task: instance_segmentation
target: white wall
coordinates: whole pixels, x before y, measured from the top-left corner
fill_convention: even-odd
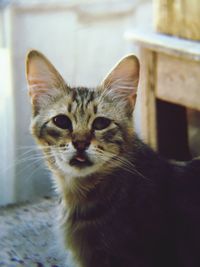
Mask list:
[[[34,144],[32,137],[29,133],[30,111],[29,101],[27,96],[24,69],[24,61],[27,50],[33,48],[42,51],[55,65],[64,77],[67,82],[73,85],[81,85],[96,86],[108,71],[121,57],[127,53],[136,51],[136,47],[127,43],[127,41],[123,38],[125,30],[148,24],[151,17],[151,0],[131,0],[97,1],[62,1],[58,2],[54,1],[49,2],[44,5],[42,0],[39,4],[32,5],[31,1],[9,7],[4,23],[7,28],[6,33],[6,46],[11,52],[11,61],[13,84],[14,110],[13,117],[15,122],[14,129],[15,144],[14,148],[15,162],[19,159],[24,158],[24,146],[29,146]],[[19,201],[32,198],[36,196],[48,194],[51,186],[48,178],[49,174],[44,171],[41,161],[35,163],[28,160],[15,164],[14,171],[15,176],[14,197],[10,197],[10,201]],[[5,182],[0,176],[0,185]],[[0,203],[3,203],[1,195],[0,196]],[[33,150],[33,157],[35,153]]]
[[[14,152],[13,147],[15,146],[14,142],[15,142],[13,135],[14,126],[13,119],[13,102],[11,81],[10,64],[10,54],[8,49],[0,48],[0,91],[0,120],[1,124],[0,137],[0,171],[1,169],[0,176],[0,203],[4,204],[15,201],[14,196],[14,170],[13,166],[14,158]]]

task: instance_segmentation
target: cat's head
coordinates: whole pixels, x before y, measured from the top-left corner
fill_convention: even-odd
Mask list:
[[[135,56],[129,55],[122,59],[111,71],[97,88],[90,89],[83,87],[79,87],[73,88],[68,85],[50,62],[40,52],[32,50],[28,53],[26,64],[26,72],[30,97],[32,105],[32,123],[31,128],[34,136],[44,152],[45,158],[53,171],[57,172],[73,177],[83,177],[93,173],[106,171],[122,163],[122,157],[128,149],[133,133],[132,113],[134,108],[139,76],[139,62]]]

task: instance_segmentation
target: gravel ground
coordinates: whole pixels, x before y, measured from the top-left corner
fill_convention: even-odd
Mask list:
[[[20,205],[9,205],[9,206],[0,208],[0,267],[20,267],[24,266],[29,267],[71,267],[63,263],[65,262],[64,258],[68,255],[64,255],[56,244],[56,235],[54,231],[53,222],[55,222],[55,217],[57,213],[56,209],[57,203],[57,199],[43,199],[33,204],[27,203]]]

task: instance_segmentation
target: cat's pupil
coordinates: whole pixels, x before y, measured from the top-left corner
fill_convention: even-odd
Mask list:
[[[66,129],[71,131],[72,129],[72,123],[70,119],[65,115],[64,114],[60,114],[56,116],[53,119],[53,123],[58,127],[62,129]]]
[[[93,121],[92,128],[95,130],[102,130],[106,128],[111,124],[111,120],[107,118],[103,117],[98,117]]]

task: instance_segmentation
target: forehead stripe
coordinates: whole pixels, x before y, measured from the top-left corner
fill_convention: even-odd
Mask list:
[[[68,112],[70,113],[72,109],[72,106],[70,102],[68,105]]]

